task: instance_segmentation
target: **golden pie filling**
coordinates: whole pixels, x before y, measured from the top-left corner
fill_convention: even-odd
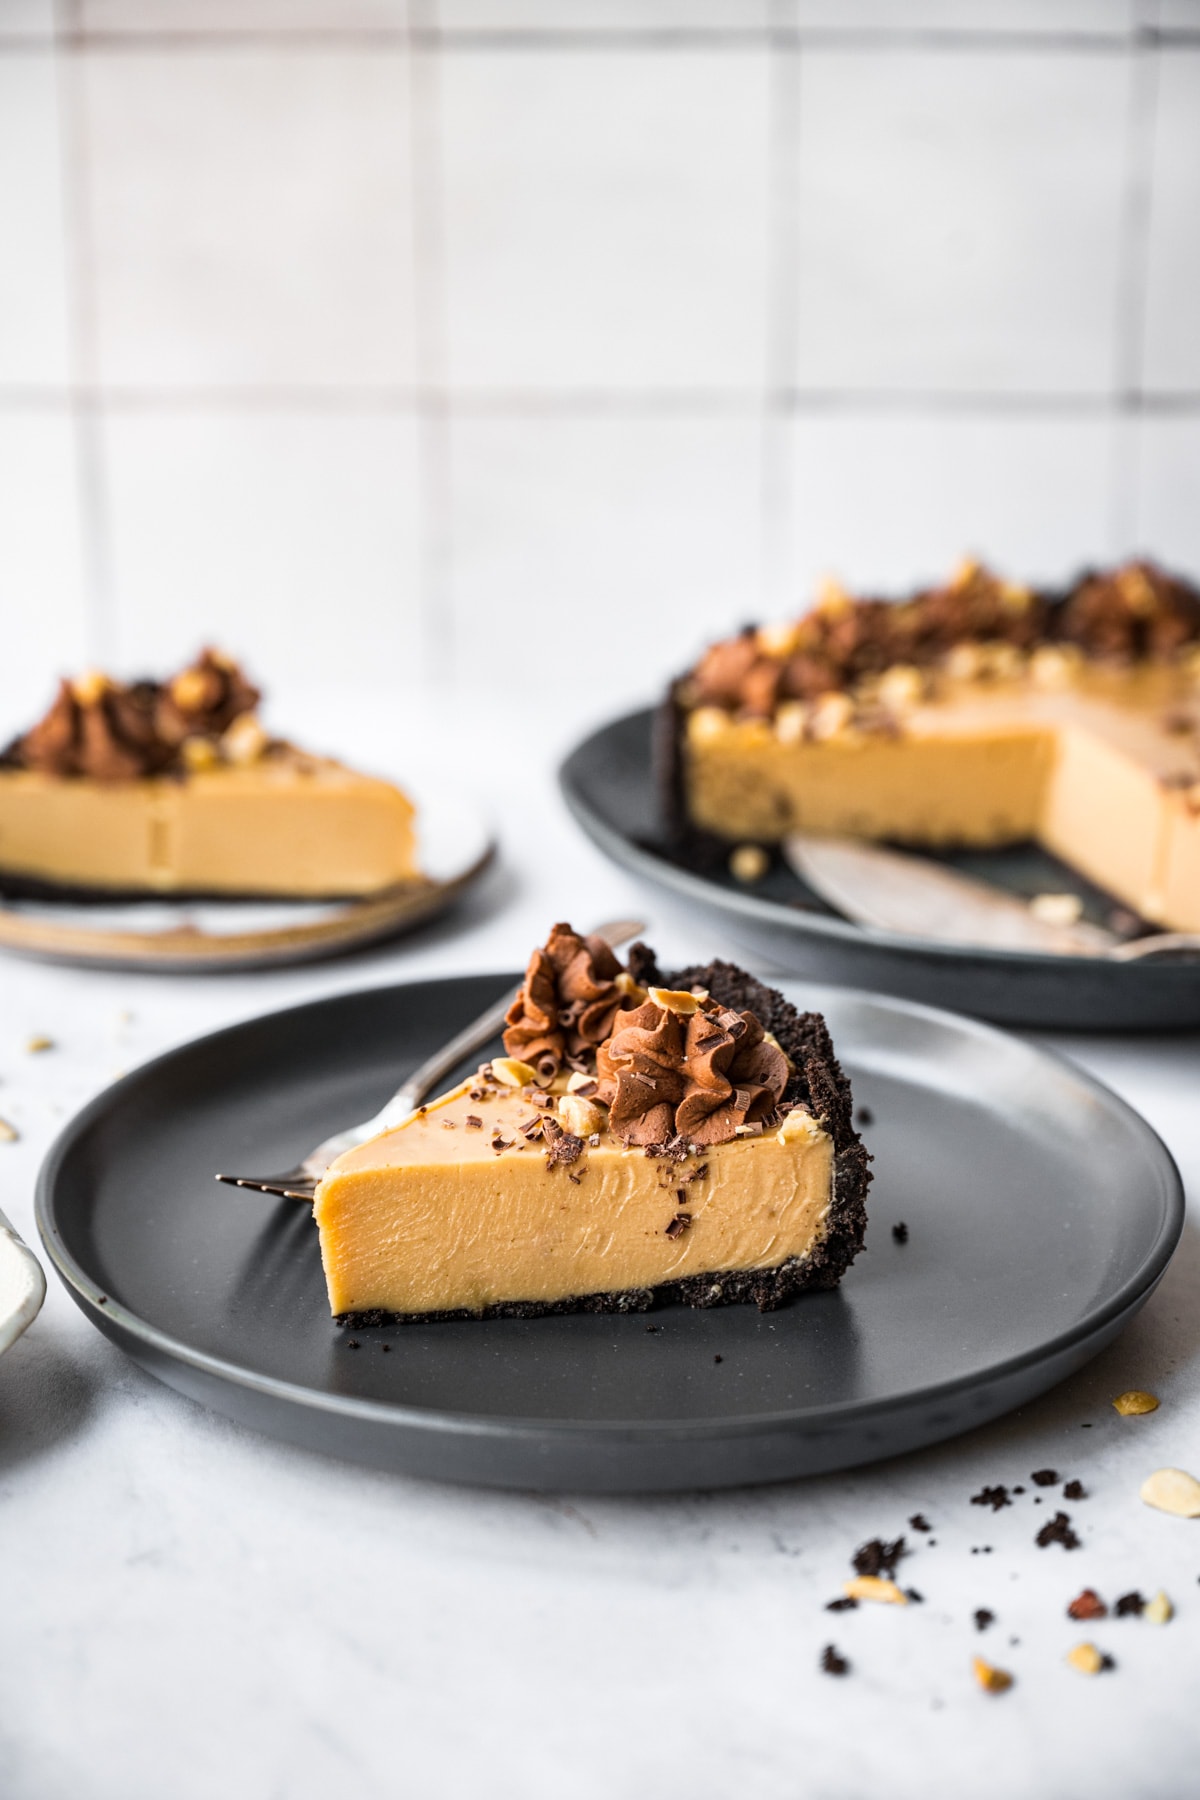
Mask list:
[[[413,805],[397,787],[267,737],[253,711],[260,696],[235,665],[211,650],[173,680],[122,685],[98,674],[63,684],[50,712],[0,757],[0,886],[107,893],[317,897],[366,896],[418,878]]]
[[[483,1313],[505,1301],[558,1305],[573,1298],[655,1288],[687,1277],[772,1268],[809,1254],[824,1232],[832,1196],[833,1142],[807,1113],[791,1113],[771,1135],[732,1141],[676,1159],[627,1148],[606,1128],[570,1164],[552,1161],[541,1138],[527,1139],[520,1128],[536,1115],[527,1096],[503,1088],[473,1101],[465,1083],[390,1132],[336,1160],[319,1187],[314,1210],[333,1313]]]
[[[664,1298],[705,1306],[745,1300],[776,1307],[808,1287],[836,1285],[863,1243],[868,1159],[853,1127],[850,1092],[819,1014],[800,1014],[780,995],[728,963],[684,972],[669,986],[645,946],[636,946],[625,970],[603,942],[558,925],[533,957],[509,1018],[504,1055],[397,1126],[335,1160],[318,1186],[314,1209],[332,1314],[344,1321],[376,1322],[425,1316],[642,1309]]]
[[[778,842],[793,831],[884,839],[916,847],[997,846],[1034,839],[1152,924],[1200,930],[1200,595],[1144,565],[1087,581],[1054,606],[970,567],[945,589],[893,606],[833,595],[805,619],[717,644],[675,688],[677,791],[685,823],[732,842]]]

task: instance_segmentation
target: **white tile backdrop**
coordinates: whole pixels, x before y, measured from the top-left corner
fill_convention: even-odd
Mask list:
[[[883,589],[935,574],[968,549],[1049,580],[1085,561],[1142,547],[1200,575],[1200,0],[0,0],[0,599],[6,713],[33,710],[59,668],[98,658],[129,670],[163,665],[214,635],[247,656],[274,688],[362,682],[393,692],[437,680],[454,696],[498,681],[535,691],[542,718],[559,721],[645,694],[710,633],[798,606],[823,571]]]

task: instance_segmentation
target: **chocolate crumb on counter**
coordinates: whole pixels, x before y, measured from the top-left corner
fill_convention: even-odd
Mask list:
[[[1031,1478],[1035,1485],[1042,1487],[1057,1485],[1059,1478],[1057,1471],[1050,1468],[1046,1468],[1032,1472]]]
[[[902,1246],[908,1243],[909,1233],[907,1225],[904,1221],[899,1221],[892,1226],[892,1237],[896,1244]]]
[[[1016,1485],[1012,1488],[1011,1492],[1016,1495],[1023,1495],[1026,1491],[1023,1485]]]
[[[1080,1547],[1081,1541],[1071,1526],[1068,1515],[1059,1511],[1038,1532],[1035,1539],[1037,1546],[1043,1548],[1055,1543],[1060,1544],[1066,1551]]]
[[[870,1127],[874,1122],[874,1115],[870,1108],[864,1105],[859,1107],[856,1112],[855,1121],[860,1127]]]
[[[382,1353],[390,1353],[391,1345],[385,1342],[381,1346]]]
[[[859,1576],[881,1577],[893,1578],[897,1564],[906,1553],[906,1539],[902,1536],[889,1543],[879,1538],[869,1540],[857,1549],[852,1558],[852,1565]]]
[[[915,1604],[923,1604],[923,1595],[914,1588],[910,1587],[904,1590],[909,1601]]]
[[[1115,1602],[1113,1610],[1116,1617],[1139,1616],[1143,1613],[1146,1603],[1143,1597],[1139,1591],[1134,1590],[1119,1596]]]
[[[860,1603],[854,1596],[843,1596],[825,1604],[825,1610],[833,1612],[842,1612],[857,1609]]]
[[[360,1342],[355,1339],[347,1339],[347,1348],[354,1350],[360,1349]]]
[[[933,1529],[923,1514],[919,1512],[909,1516],[908,1523],[913,1530],[923,1533],[928,1533]]]
[[[974,1611],[973,1618],[977,1630],[982,1632],[995,1622],[995,1613],[987,1608],[979,1608]]]
[[[715,1354],[713,1358],[714,1364],[721,1364],[723,1361],[723,1357],[719,1354]]]
[[[1107,1606],[1093,1589],[1085,1588],[1067,1605],[1067,1615],[1071,1618],[1079,1621],[1103,1618],[1108,1614]]]
[[[841,1655],[831,1643],[824,1648],[821,1659],[821,1667],[824,1672],[836,1676],[845,1676],[849,1671],[850,1665],[848,1659]]]
[[[979,1492],[971,1497],[970,1503],[974,1505],[990,1506],[994,1512],[1011,1505],[1008,1489],[1002,1483],[985,1487]]]
[[[1074,1479],[1065,1483],[1063,1489],[1063,1497],[1071,1501],[1078,1501],[1088,1498],[1087,1493],[1080,1480]]]
[[[657,1325],[652,1323],[647,1323],[644,1330],[648,1333],[655,1333],[659,1332],[661,1328]]]

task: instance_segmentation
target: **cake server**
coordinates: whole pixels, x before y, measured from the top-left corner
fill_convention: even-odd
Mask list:
[[[503,1027],[508,1010],[519,991],[519,984],[488,1008],[422,1063],[374,1116],[329,1137],[315,1147],[291,1170],[264,1177],[218,1173],[215,1180],[246,1189],[311,1202],[320,1179],[336,1157],[403,1121],[458,1064],[493,1038]],[[646,927],[640,920],[620,920],[600,925],[591,935],[601,937],[614,949],[638,936]]]
[[[1055,921],[1039,914],[1023,899],[929,859],[861,840],[804,833],[790,835],[784,842],[784,854],[793,871],[825,901],[856,924],[919,938],[988,948],[1136,960],[1169,953],[1200,950],[1200,934],[1162,933],[1123,942],[1115,932],[1082,920]]]
[[[42,1305],[46,1290],[45,1278],[39,1261],[24,1243],[4,1214],[0,1211],[0,1354],[11,1346],[36,1316]]]

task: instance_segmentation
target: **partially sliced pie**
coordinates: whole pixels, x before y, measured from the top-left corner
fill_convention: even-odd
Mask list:
[[[947,584],[898,602],[853,598],[834,587],[799,621],[745,631],[712,647],[672,688],[663,733],[670,824],[681,851],[711,857],[715,839],[728,847],[774,843],[797,831],[887,839],[918,847],[994,846],[1035,839],[1148,922],[1181,930],[1200,930],[1200,591],[1148,563],[1085,576],[1064,595],[1039,594],[966,563]],[[740,862],[747,869],[766,866],[762,856]]]
[[[98,673],[62,683],[48,714],[0,755],[0,892],[113,897],[156,895],[334,898],[372,895],[417,878],[413,804],[399,788],[267,736],[255,714],[260,695],[230,659],[207,649],[194,664],[167,681],[124,685]]]
[[[799,1014],[783,996],[726,962],[664,976],[646,947],[636,945],[625,970],[603,942],[559,925],[532,959],[504,1039],[507,1053],[385,1134],[338,1158],[316,1190],[315,1209],[331,1311],[344,1324],[430,1317],[530,1316],[547,1312],[644,1310],[665,1297],[702,1307],[749,1299],[768,1310],[807,1288],[835,1286],[863,1243],[869,1159],[853,1127],[850,1091],[819,1014]]]

